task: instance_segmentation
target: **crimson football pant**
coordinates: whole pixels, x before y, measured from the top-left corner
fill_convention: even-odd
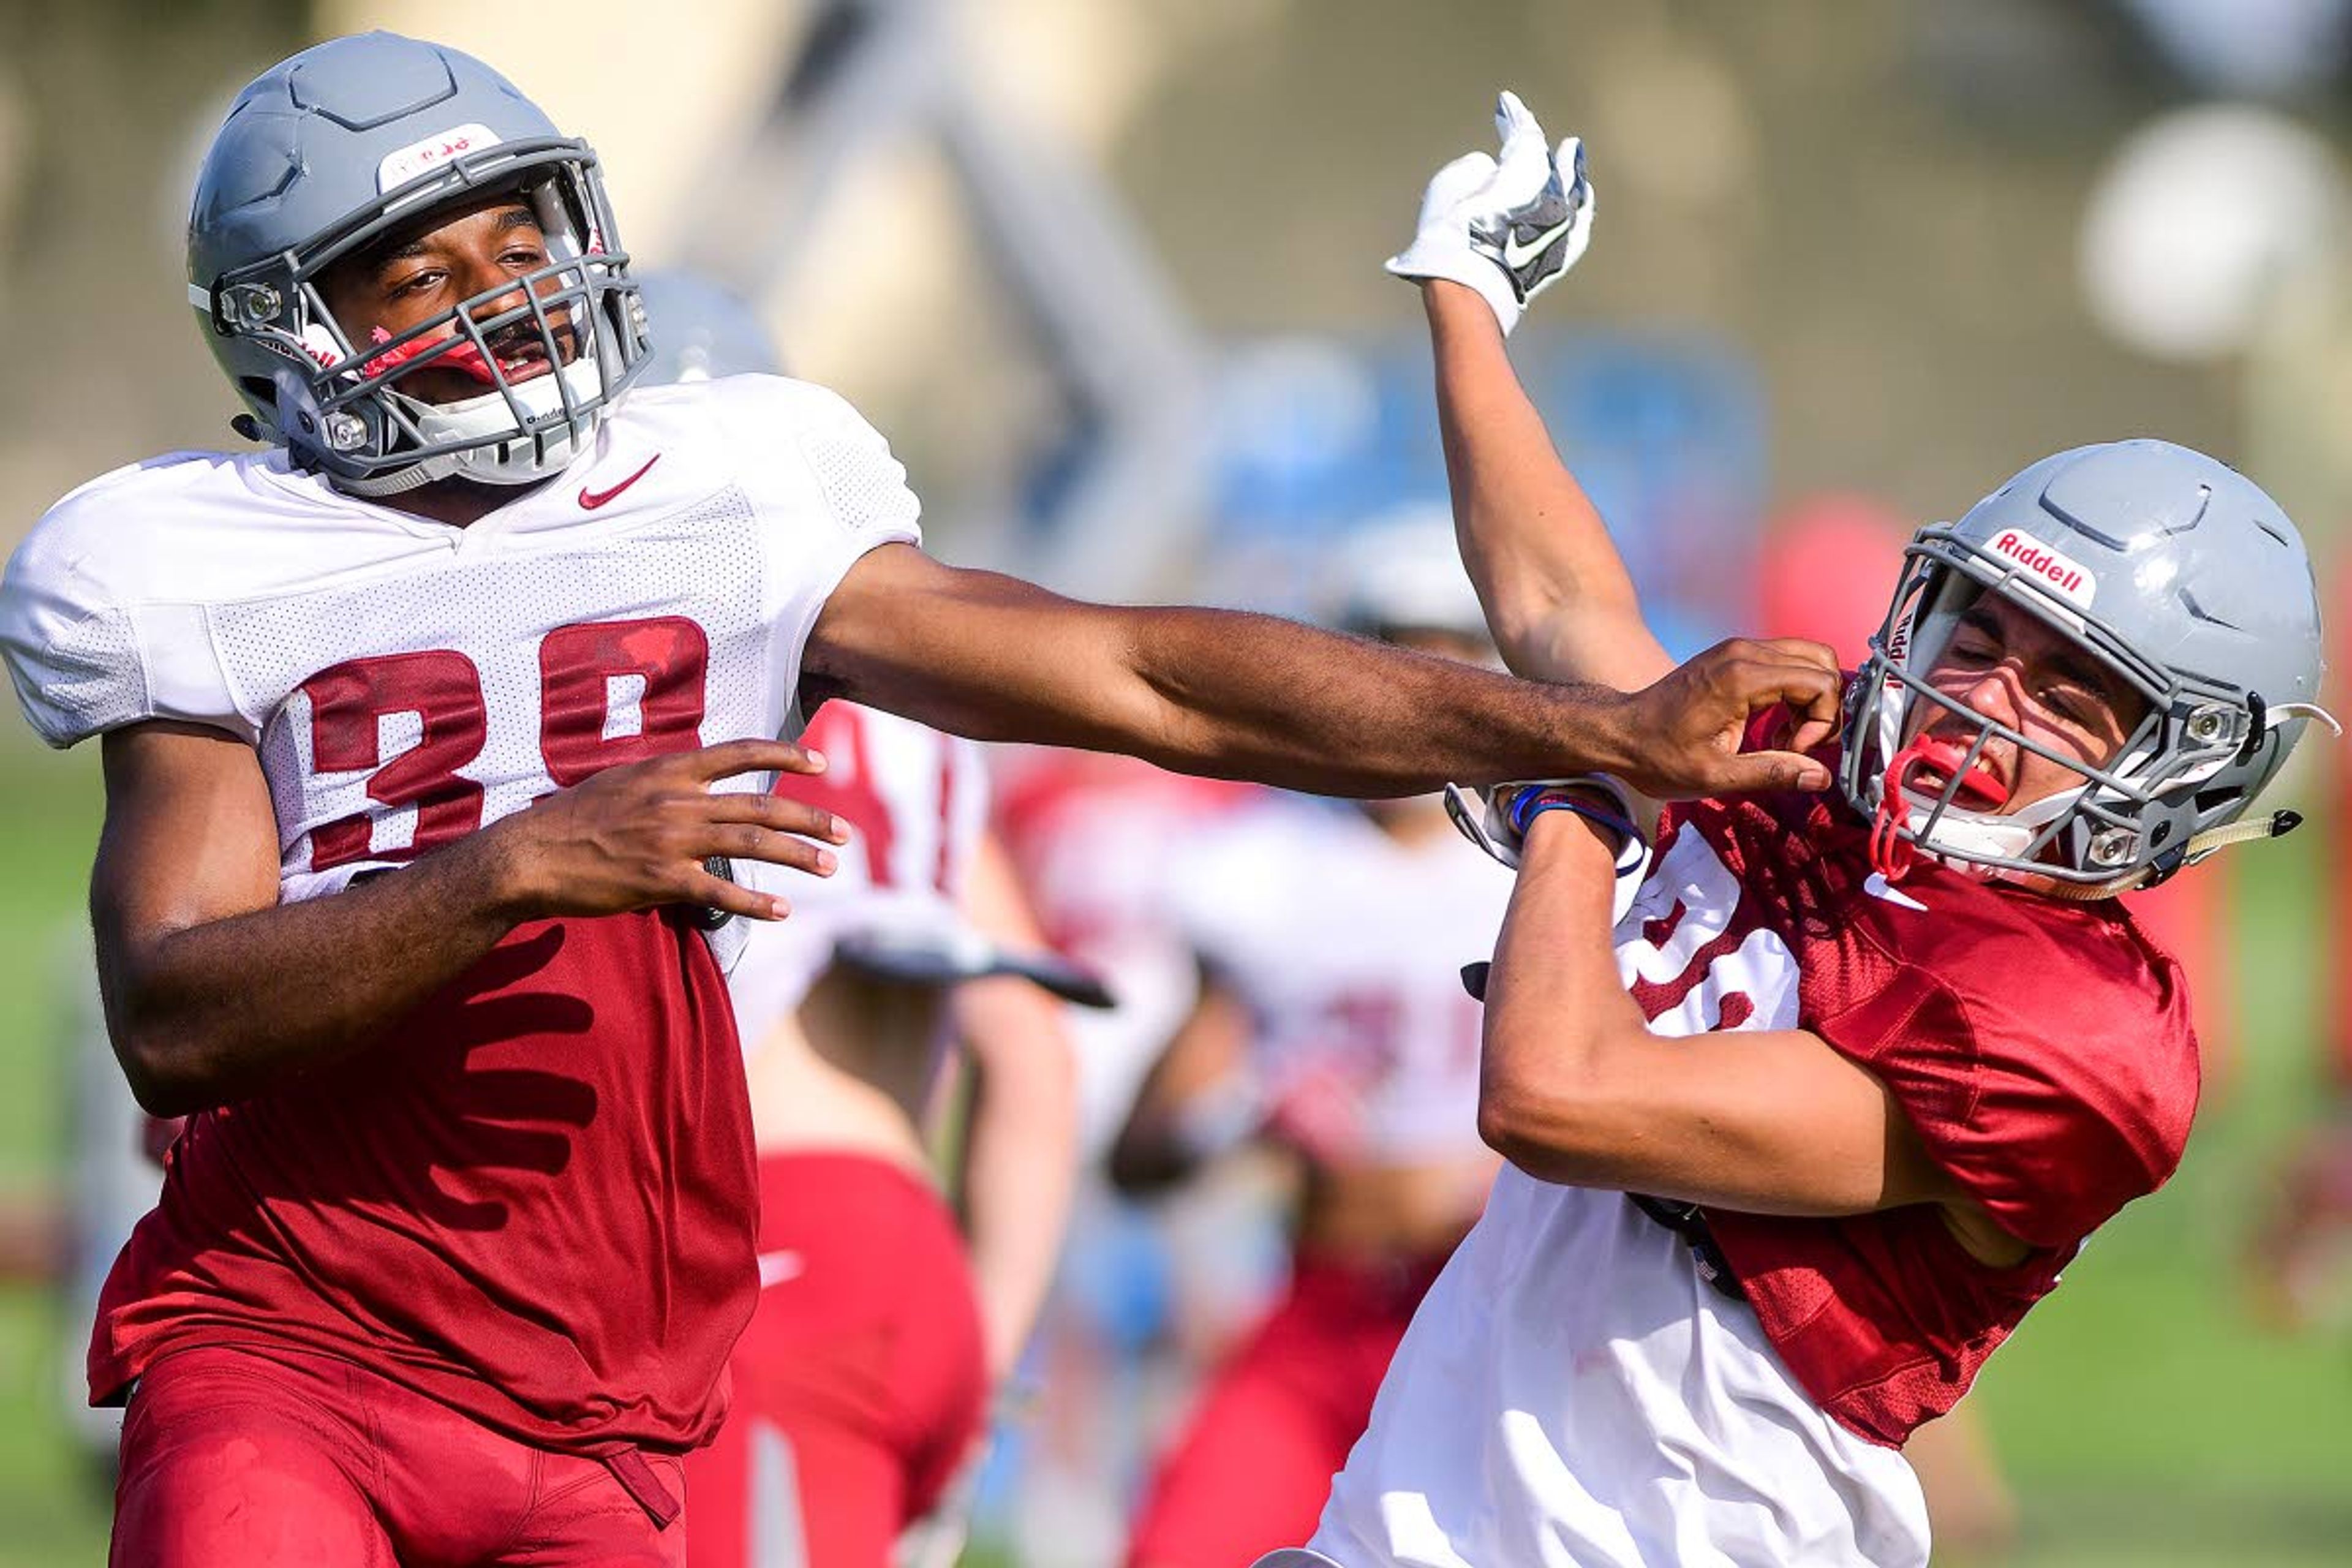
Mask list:
[[[1291,1287],[1272,1315],[1219,1371],[1177,1445],[1161,1462],[1150,1485],[1129,1550],[1129,1568],[1235,1568],[1273,1549],[1297,1545],[1313,1535],[1334,1476],[1367,1425],[1381,1383],[1418,1303],[1443,1267],[1444,1258],[1357,1264],[1304,1253],[1295,1260]]]
[[[340,1357],[286,1347],[204,1346],[164,1356],[141,1378],[125,1416],[110,1563],[115,1568],[387,1568],[420,1564],[523,1568],[677,1568],[684,1561],[680,1461],[629,1448],[607,1460],[562,1454],[522,1444]]]
[[[687,1554],[689,1568],[886,1568],[899,1532],[933,1508],[972,1451],[984,1413],[987,1377],[979,1310],[962,1240],[942,1199],[919,1176],[887,1161],[847,1153],[768,1154],[761,1159],[761,1302],[730,1363],[734,1402],[718,1440],[686,1461],[695,1515]]]

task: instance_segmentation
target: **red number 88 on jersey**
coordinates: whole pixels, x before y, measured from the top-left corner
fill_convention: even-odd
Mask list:
[[[459,772],[481,759],[489,735],[489,709],[477,662],[464,653],[446,648],[352,659],[319,671],[297,688],[309,700],[310,773],[315,779],[360,773],[371,807],[319,825],[310,831],[313,872],[365,860],[395,861],[413,858],[483,826],[485,784]],[[531,795],[579,783],[604,768],[698,748],[707,699],[709,642],[698,623],[676,616],[564,626],[547,634],[538,646],[538,759],[545,775]]]

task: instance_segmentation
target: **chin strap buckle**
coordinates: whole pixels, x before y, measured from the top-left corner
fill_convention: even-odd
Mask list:
[[[2237,844],[2282,837],[2299,826],[2304,819],[2298,812],[2284,809],[2207,830],[2171,849],[2160,852],[2147,867],[2128,871],[2103,883],[2090,884],[2058,883],[2047,889],[2052,896],[2074,901],[2091,901],[2159,885],[2186,867],[2198,864],[2223,848]]]

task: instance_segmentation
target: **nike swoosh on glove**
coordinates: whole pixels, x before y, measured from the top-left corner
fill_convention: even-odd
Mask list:
[[[1590,242],[1596,204],[1579,138],[1567,138],[1553,152],[1539,123],[1516,95],[1505,90],[1498,99],[1496,119],[1501,140],[1499,157],[1470,153],[1442,167],[1426,186],[1413,243],[1385,265],[1392,274],[1414,279],[1443,278],[1473,288],[1486,300],[1507,336],[1528,301],[1573,267]]]

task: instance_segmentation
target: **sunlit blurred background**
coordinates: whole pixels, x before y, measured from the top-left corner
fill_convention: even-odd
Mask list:
[[[1592,253],[1514,341],[1522,371],[1612,522],[1677,652],[1736,629],[1803,630],[1855,648],[1892,584],[1893,542],[2057,447],[2140,433],[2200,446],[2248,469],[2287,506],[2333,576],[2352,509],[2352,195],[2346,171],[2352,0],[576,0],[552,6],[371,0],[0,0],[0,534],[9,545],[56,497],[97,472],[168,447],[231,446],[232,400],[188,317],[179,247],[191,170],[229,96],[260,68],[317,37],[383,25],[479,53],[603,154],[626,246],[642,267],[698,268],[752,301],[796,374],[840,389],[889,436],[912,472],[935,551],[1087,593],[1305,608],[1332,542],[1370,517],[1443,492],[1415,298],[1378,266],[1403,242],[1427,172],[1489,136],[1494,90],[1513,86],[1557,133],[1584,134],[1602,209]],[[2268,1263],[2298,1149],[2343,1115],[2333,905],[2347,883],[2328,813],[2336,770],[2304,757],[2284,786],[2317,829],[2222,860],[2155,912],[2196,964],[2210,1058],[2199,1137],[2177,1182],[2109,1226],[1981,1381],[1975,1401],[2007,1488],[1976,1559],[2032,1564],[2352,1563],[2352,1259]],[[92,1058],[80,900],[98,817],[94,749],[60,757],[0,721],[0,1564],[102,1561],[107,1484],[67,1409],[68,1369],[87,1324],[60,1294],[72,1258],[77,1058]],[[1188,1356],[1213,1333],[1082,1237],[1083,1311],[1122,1313],[1118,1352],[1155,1369],[1087,1472],[1051,1450],[1133,1371],[1042,1353],[1027,1416],[989,1476],[970,1563],[1108,1563],[1139,1458],[1181,1405]],[[1213,1226],[1173,1251],[1246,1283],[1268,1249]]]

